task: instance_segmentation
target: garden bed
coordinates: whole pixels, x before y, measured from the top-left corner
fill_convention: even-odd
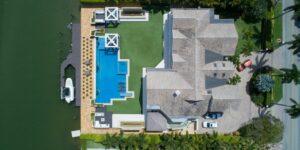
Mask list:
[[[251,100],[257,105],[263,107],[267,106],[271,106],[281,100],[282,96],[282,79],[280,75],[281,73],[280,71],[274,68],[269,67],[265,67],[260,69],[255,72],[254,73],[250,81],[250,85],[249,85]],[[272,90],[269,92],[262,93],[257,90],[255,86],[255,79],[258,75],[262,75],[260,74],[267,74],[271,76],[274,82],[273,87],[272,85]]]

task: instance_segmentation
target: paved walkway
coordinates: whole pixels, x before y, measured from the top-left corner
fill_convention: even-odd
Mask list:
[[[113,128],[105,129],[96,129],[93,127],[93,123],[91,115],[91,113],[95,112],[95,108],[96,107],[92,106],[91,102],[95,97],[95,66],[94,68],[95,60],[95,48],[96,48],[94,39],[90,38],[91,30],[95,30],[95,26],[91,26],[91,20],[93,11],[97,9],[98,10],[103,8],[83,5],[81,8],[81,45],[82,49],[81,54],[81,77],[82,75],[81,86],[81,134],[85,134],[89,133],[100,134],[111,133],[111,134],[120,132],[120,129]],[[91,64],[87,66],[87,61],[91,62]]]

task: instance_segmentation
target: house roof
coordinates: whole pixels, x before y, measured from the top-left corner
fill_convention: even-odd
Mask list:
[[[154,105],[158,105],[165,114],[172,117],[187,116],[199,116],[207,112],[209,102],[212,98],[213,102],[210,108],[216,111],[222,111],[226,109],[232,101],[236,101],[239,97],[238,93],[239,89],[226,85],[226,80],[231,77],[235,70],[234,65],[230,62],[222,60],[224,56],[233,55],[237,44],[238,37],[233,20],[227,19],[215,19],[213,9],[172,9],[169,18],[172,22],[171,26],[168,21],[165,31],[170,27],[172,37],[171,47],[172,52],[165,54],[164,58],[171,58],[171,68],[167,69],[146,69],[146,97],[148,106]],[[174,98],[174,91],[179,90],[181,94]],[[221,96],[225,94],[229,94],[232,96]]]
[[[163,131],[167,130],[167,119],[159,112],[147,112],[146,130],[149,131],[155,132],[156,131]]]

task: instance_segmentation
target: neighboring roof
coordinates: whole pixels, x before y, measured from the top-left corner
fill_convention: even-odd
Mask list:
[[[171,117],[176,117],[199,116],[207,112],[208,108],[218,111],[224,111],[229,106],[231,102],[239,100],[239,89],[232,86],[227,86],[226,82],[228,78],[232,76],[235,70],[234,65],[228,61],[224,61],[224,56],[233,55],[237,44],[238,36],[233,20],[227,19],[215,19],[213,9],[172,9],[165,24],[165,34],[164,38],[165,42],[164,58],[167,65],[167,69],[146,69],[146,97],[148,106],[159,106],[161,110],[167,115]],[[181,94],[175,97],[173,92],[179,90]],[[213,101],[210,106],[208,105],[212,97]],[[225,94],[227,96],[221,96]],[[229,92],[230,96],[227,95]]]
[[[150,131],[154,132],[163,131],[167,130],[167,119],[159,112],[147,112],[146,119],[147,119],[146,124],[146,130],[152,132]]]

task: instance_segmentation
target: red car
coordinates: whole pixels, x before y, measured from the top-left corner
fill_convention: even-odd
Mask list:
[[[237,68],[239,72],[243,71],[246,67],[250,67],[252,65],[252,61],[249,59],[246,60],[237,67],[239,68]]]

